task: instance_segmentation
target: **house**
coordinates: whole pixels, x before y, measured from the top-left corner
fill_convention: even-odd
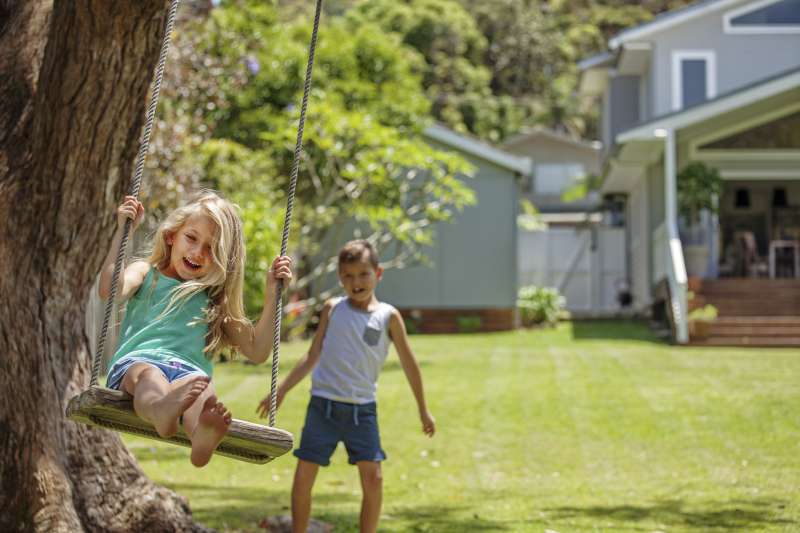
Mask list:
[[[517,271],[517,220],[519,200],[519,182],[529,180],[532,164],[529,158],[515,156],[470,137],[462,135],[440,125],[433,125],[424,131],[425,139],[437,149],[456,152],[471,163],[476,170],[472,177],[462,177],[464,183],[474,191],[477,202],[454,214],[450,221],[435,223],[433,243],[426,251],[429,264],[387,270],[377,290],[380,299],[391,303],[401,311],[413,328],[421,332],[493,331],[513,329],[516,325]]]
[[[627,198],[628,246],[633,304],[638,311],[664,311],[678,343],[794,345],[800,344],[800,271],[800,3],[796,0],[707,0],[664,14],[647,23],[621,32],[609,41],[608,50],[581,62],[580,94],[597,100],[602,110],[601,130],[605,152],[601,192],[625,194]],[[682,169],[694,162],[701,162],[721,175],[723,188],[716,199],[717,213],[705,212],[698,222],[690,223],[678,215],[677,179]],[[707,338],[689,337],[691,309],[707,304],[714,305],[720,313]]]

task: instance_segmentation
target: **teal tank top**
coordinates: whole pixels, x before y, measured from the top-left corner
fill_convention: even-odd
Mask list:
[[[120,332],[119,346],[110,363],[109,369],[122,357],[130,356],[166,362],[176,360],[188,363],[202,369],[209,377],[213,373],[213,364],[203,351],[206,345],[208,326],[204,319],[205,315],[204,311],[209,302],[206,292],[198,293],[172,308],[168,314],[162,315],[172,296],[172,291],[180,286],[181,281],[158,273],[156,269],[151,267],[137,292],[128,301],[125,315]]]

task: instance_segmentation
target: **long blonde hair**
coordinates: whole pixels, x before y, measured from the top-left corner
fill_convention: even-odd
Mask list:
[[[167,238],[176,234],[191,215],[200,214],[207,215],[217,228],[211,249],[212,267],[207,274],[197,279],[181,283],[173,292],[164,314],[185,302],[195,294],[206,290],[209,300],[204,319],[208,325],[205,353],[209,357],[218,353],[226,346],[233,346],[231,340],[226,337],[223,325],[229,321],[251,324],[244,314],[243,297],[245,250],[242,223],[238,213],[238,206],[224,199],[213,191],[203,190],[187,204],[174,210],[159,226],[153,238],[152,249],[146,261],[159,270],[168,268],[171,256],[171,245],[167,243]]]

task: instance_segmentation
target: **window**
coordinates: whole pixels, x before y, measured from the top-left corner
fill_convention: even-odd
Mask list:
[[[672,110],[678,110],[701,103],[716,96],[716,66],[715,55],[713,51],[674,51],[672,57]]]
[[[585,176],[585,170],[583,166],[579,164],[541,164],[536,166],[535,183],[534,189],[536,194],[547,195],[560,195],[567,189]]]
[[[800,33],[800,0],[762,0],[731,11],[723,16],[725,33]]]

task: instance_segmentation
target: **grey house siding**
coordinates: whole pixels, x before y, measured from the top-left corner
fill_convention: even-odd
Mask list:
[[[517,276],[517,226],[518,186],[514,175],[509,171],[487,162],[461,154],[476,167],[475,178],[464,177],[463,182],[475,191],[477,203],[455,214],[449,222],[435,224],[434,243],[426,252],[431,265],[420,265],[386,271],[377,289],[378,297],[400,308],[434,308],[438,309],[481,308],[510,309],[516,306]],[[433,144],[437,148],[446,150],[450,148]]]
[[[609,79],[609,103],[607,131],[608,138],[604,139],[604,145],[609,146],[617,134],[630,128],[640,122],[639,112],[640,108],[640,78],[636,76],[616,76]]]
[[[714,50],[716,63],[716,94],[723,94],[743,87],[761,79],[765,79],[800,65],[800,33],[774,34],[724,34],[723,19],[724,13],[748,3],[742,2],[725,9],[720,9],[708,14],[671,27],[648,36],[653,46],[653,55],[649,81],[655,91],[651,116],[659,116],[672,111],[672,52],[676,50]]]

